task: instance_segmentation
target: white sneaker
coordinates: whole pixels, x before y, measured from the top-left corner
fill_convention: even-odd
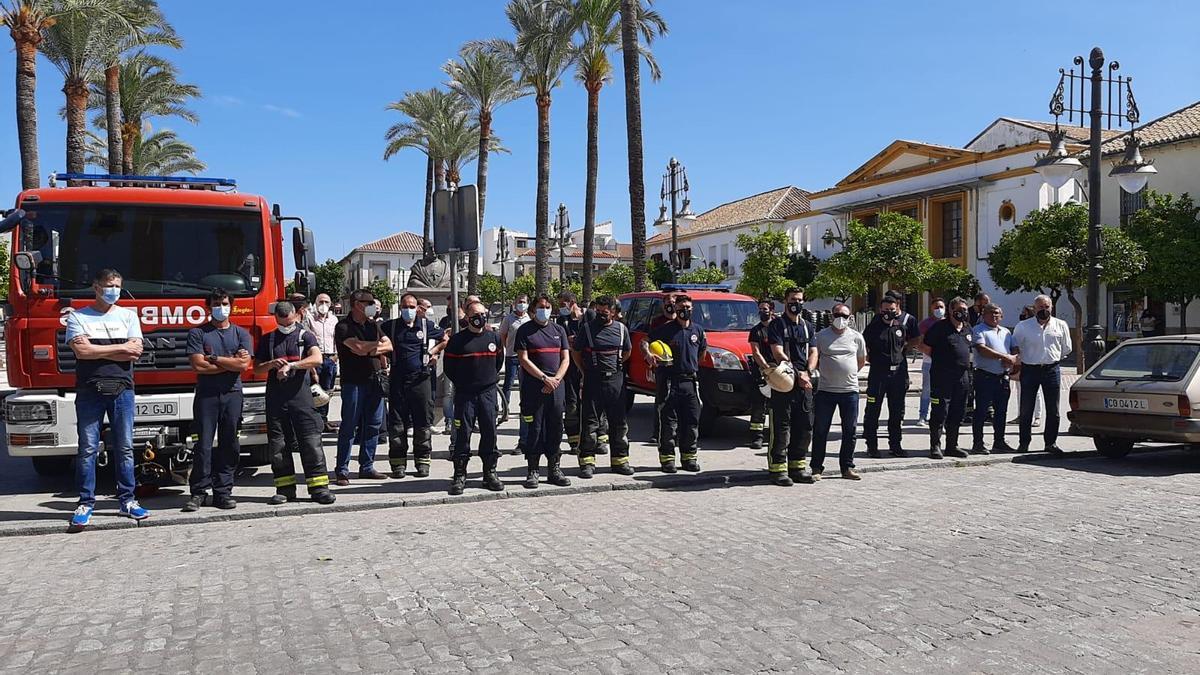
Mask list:
[[[928,427],[928,423],[927,419],[923,418],[921,418],[916,422],[917,426],[924,427]]]
[[[1041,427],[1042,423],[1040,418],[1035,418],[1032,423],[1033,428],[1034,427]]]

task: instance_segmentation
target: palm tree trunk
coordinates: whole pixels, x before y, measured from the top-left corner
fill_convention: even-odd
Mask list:
[[[1083,308],[1080,302],[1076,299],[1073,288],[1069,286],[1066,289],[1066,296],[1074,311],[1074,326],[1072,330],[1072,340],[1073,354],[1076,360],[1077,368],[1077,373],[1082,374],[1091,363],[1087,363],[1082,350],[1084,329],[1084,318]]]
[[[547,93],[537,95],[536,100],[538,116],[538,166],[535,221],[536,225],[535,274],[536,292],[539,296],[549,291],[549,279],[548,250],[549,244],[548,229],[550,166],[550,116],[551,96]]]
[[[434,169],[435,181],[435,190],[446,190],[446,164],[440,159],[435,161]]]
[[[66,139],[66,166],[68,172],[77,173],[83,173],[85,169],[85,149],[86,109],[88,97],[87,83],[78,79],[71,79],[64,84],[63,91],[66,96],[66,120],[67,124]]]
[[[484,222],[485,212],[488,163],[492,118],[491,113],[482,109],[479,116],[480,126],[480,135],[477,165],[477,182],[479,229],[482,230]],[[478,249],[470,252],[469,259],[468,286],[468,294],[477,294],[479,274],[478,269],[479,264]],[[477,230],[477,242],[480,237]]]
[[[121,172],[126,175],[132,175],[135,173],[133,164],[134,146],[140,133],[140,120],[127,120],[121,125],[122,159],[122,167]]]
[[[598,108],[600,91],[603,83],[599,81],[586,84],[588,95],[586,181],[584,236],[583,255],[582,302],[585,306],[591,301],[593,281],[596,197],[598,170]]]
[[[119,174],[123,169],[123,150],[120,103],[119,65],[115,64],[105,68],[105,94],[108,162],[108,173],[113,174]]]
[[[13,32],[16,43],[16,114],[22,177],[22,189],[32,189],[40,186],[40,173],[37,140],[36,78],[37,48],[42,36],[36,30],[32,30],[33,36],[26,35],[29,31],[17,31],[14,28]]]
[[[427,165],[425,195],[424,220],[423,237],[424,235],[424,246],[426,250],[433,250],[432,229],[432,205],[435,182],[434,159],[427,155]]]
[[[646,267],[645,190],[643,172],[642,126],[640,104],[640,70],[636,21],[640,0],[621,0],[621,18],[622,52],[624,69],[628,156],[629,186],[635,291],[644,291],[647,285]]]

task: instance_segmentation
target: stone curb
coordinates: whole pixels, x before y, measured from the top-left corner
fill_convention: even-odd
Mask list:
[[[488,492],[475,488],[465,495],[423,494],[401,499],[395,498],[341,503],[325,506],[309,503],[248,512],[215,512],[184,515],[162,520],[152,518],[142,522],[106,519],[89,527],[87,531],[125,529],[253,520],[276,517],[288,517],[397,508],[469,503],[507,499],[544,497],[627,490],[670,489],[757,484],[766,484],[766,470],[758,469],[719,470],[694,474],[665,474],[636,476],[632,481],[588,483],[574,477],[571,487],[555,487],[544,484],[536,490],[515,489],[498,492]],[[888,464],[867,464],[856,469],[861,474],[892,471],[966,468],[1011,463],[1018,464],[1067,459],[1088,459],[1100,456],[1096,451],[1078,451],[1055,457],[1041,453],[992,455],[937,461],[921,458]],[[0,528],[0,538],[53,534],[69,534],[62,522],[56,521]],[[1135,448],[1134,454],[1162,451],[1168,447]],[[834,473],[830,479],[840,480]]]

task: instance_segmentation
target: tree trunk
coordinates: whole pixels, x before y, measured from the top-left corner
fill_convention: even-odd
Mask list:
[[[480,127],[480,135],[477,165],[477,183],[479,227],[477,231],[477,242],[484,227],[489,150],[492,121],[492,116],[489,111],[481,110],[479,115]],[[468,290],[470,294],[477,294],[479,275],[479,252],[477,248],[469,254]]]
[[[118,174],[123,170],[122,149],[123,151],[121,120],[120,99],[119,65],[114,64],[105,69],[105,94],[108,162],[108,174]]]
[[[435,181],[434,168],[434,162],[433,158],[427,156],[427,166],[425,192],[424,222],[423,233],[425,250],[431,251],[434,249],[432,229],[432,204]]]
[[[136,175],[134,164],[134,148],[140,135],[141,124],[140,120],[127,120],[121,125],[122,161],[122,166],[121,173],[128,175]]]
[[[551,96],[547,93],[537,95],[536,100],[538,119],[538,160],[535,222],[536,226],[535,275],[537,295],[546,294],[549,289],[548,249],[549,245],[548,228],[550,168],[550,116]]]
[[[1066,288],[1066,296],[1069,302],[1072,306],[1075,314],[1074,326],[1072,330],[1072,347],[1077,366],[1077,373],[1082,374],[1086,368],[1090,364],[1086,364],[1082,349],[1083,341],[1083,331],[1084,321],[1083,308],[1076,298],[1072,287]]]
[[[435,160],[434,170],[435,184],[435,190],[446,190],[446,168],[444,163],[440,160]]]
[[[41,34],[34,29],[22,29],[11,30],[16,46],[16,115],[22,179],[22,189],[32,189],[40,186],[40,172],[37,139],[36,79],[37,47],[41,40]]]
[[[584,230],[582,294],[584,307],[591,300],[593,283],[595,220],[598,168],[598,108],[600,91],[603,85],[601,81],[586,84],[588,95],[586,179],[585,214]]]
[[[1183,299],[1180,303],[1180,335],[1183,335],[1187,334],[1187,310],[1192,298],[1188,297]],[[1162,333],[1165,335],[1167,333],[1166,328],[1165,315],[1163,321],[1163,329]]]
[[[640,69],[636,20],[640,0],[622,0],[620,10],[621,18],[622,52],[624,69],[628,156],[629,187],[635,290],[644,291],[647,285],[646,264],[645,188],[643,174],[642,126],[640,104]]]
[[[66,96],[66,120],[67,124],[66,139],[66,161],[67,171],[73,173],[83,173],[85,169],[85,150],[86,108],[89,94],[86,81],[72,77],[64,84],[63,91]]]

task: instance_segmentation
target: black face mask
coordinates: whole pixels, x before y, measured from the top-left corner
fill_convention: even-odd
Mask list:
[[[1047,321],[1051,316],[1051,312],[1047,309],[1039,309],[1036,313],[1036,317],[1041,321]]]
[[[895,320],[899,316],[898,312],[894,311],[887,310],[881,312],[880,316],[886,321],[890,321]]]
[[[603,324],[607,324],[611,322],[612,318],[610,313],[606,312],[597,312],[597,321]]]
[[[760,320],[765,323],[771,319],[771,312],[767,311],[760,311],[759,314]]]
[[[481,314],[472,315],[469,319],[469,324],[473,327],[478,329],[482,329],[486,324],[486,316]]]
[[[968,312],[960,310],[956,310],[952,315],[955,320],[959,322],[966,322],[969,317]]]
[[[690,309],[685,308],[681,308],[676,310],[676,318],[686,321],[690,320],[692,313]]]
[[[787,308],[790,313],[795,315],[799,315],[803,307],[804,302],[792,302],[788,304]]]

